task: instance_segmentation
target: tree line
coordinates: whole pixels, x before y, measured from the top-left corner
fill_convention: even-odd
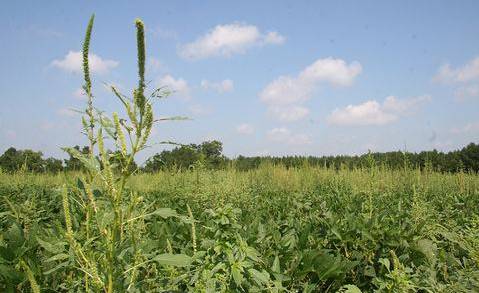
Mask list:
[[[441,152],[436,150],[419,152],[419,153],[396,151],[381,153],[377,152],[360,155],[314,156],[285,156],[281,157],[263,156],[246,157],[241,155],[235,158],[228,158],[223,153],[223,146],[220,141],[214,140],[204,142],[200,144],[178,145],[170,150],[165,150],[152,156],[139,168],[139,172],[156,172],[164,170],[189,170],[201,168],[210,170],[232,168],[241,171],[245,171],[257,168],[263,164],[282,165],[288,168],[299,168],[305,165],[339,169],[344,168],[352,169],[369,167],[373,164],[393,169],[406,168],[428,168],[442,172],[449,172],[468,171],[479,172],[479,144],[471,143],[459,150],[447,152]],[[13,172],[21,170],[38,173],[56,173],[64,171],[78,171],[82,166],[78,159],[71,156],[67,159],[62,160],[52,157],[44,159],[42,152],[30,150],[18,150],[11,147],[0,156],[0,169],[5,172]],[[110,151],[110,163],[114,166],[120,166],[124,163],[118,154]],[[89,147],[73,147],[84,154],[89,154]],[[131,166],[132,171],[137,169],[137,165]]]

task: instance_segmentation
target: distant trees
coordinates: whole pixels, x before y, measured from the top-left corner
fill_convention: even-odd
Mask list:
[[[42,158],[43,153],[30,150],[17,150],[12,147],[7,149],[4,154],[0,158],[0,167],[4,170],[10,172],[23,169],[22,170],[34,172],[40,172],[45,171],[44,161]]]
[[[170,150],[165,150],[158,154],[156,154],[148,159],[144,166],[143,170],[147,172],[154,172],[162,170],[175,168],[185,170],[196,165],[201,164],[206,168],[211,169],[217,169],[225,167],[226,157],[222,154],[223,148],[222,143],[216,140],[204,142],[198,145],[196,144],[182,145]]]
[[[479,144],[472,143],[459,150],[445,153],[435,150],[416,153],[396,151],[381,153],[370,153],[357,156],[346,156],[345,155],[316,157],[308,156],[260,157],[246,157],[240,156],[234,160],[233,164],[237,170],[247,170],[258,167],[262,163],[269,162],[276,165],[282,165],[288,168],[292,168],[301,167],[306,161],[308,165],[315,166],[321,166],[338,169],[343,168],[348,168],[369,167],[371,158],[377,165],[382,165],[394,169],[404,168],[406,166],[412,168],[424,168],[427,166],[437,171],[445,172],[470,171],[479,172]]]
[[[371,160],[377,165],[395,169],[407,167],[414,168],[431,168],[437,171],[444,172],[472,171],[479,172],[479,144],[471,143],[460,150],[444,153],[436,150],[414,153],[397,151],[381,153],[370,153],[358,156],[329,156],[315,157],[311,156],[251,157],[239,156],[234,159],[229,159],[223,155],[223,146],[220,141],[214,140],[197,144],[181,145],[169,150],[165,150],[150,157],[140,170],[144,172],[154,172],[172,169],[187,170],[191,168],[222,169],[230,166],[240,171],[244,171],[254,169],[265,163],[284,166],[288,168],[299,168],[306,164],[312,166],[319,166],[338,169],[343,168],[350,168],[367,167],[371,164]],[[3,171],[10,172],[21,170],[32,172],[44,172],[55,173],[63,171],[79,171],[81,167],[80,161],[72,156],[62,161],[55,158],[42,159],[42,152],[37,152],[30,150],[17,150],[13,147],[6,150],[0,157],[0,167]],[[109,151],[110,164],[119,168],[125,165],[118,153]],[[89,147],[73,147],[84,154],[89,153]],[[137,165],[132,163],[130,172],[137,169]]]
[[[64,168],[61,160],[54,158],[48,158],[44,160],[44,167],[46,172],[51,173],[57,173],[63,171]]]

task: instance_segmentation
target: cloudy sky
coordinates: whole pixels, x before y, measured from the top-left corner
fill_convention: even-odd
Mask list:
[[[94,1],[8,1],[3,4],[0,13],[0,152],[11,146],[41,150],[48,156],[64,156],[59,147],[87,143],[80,133],[80,117],[69,109],[82,109],[85,100],[80,89],[82,83],[80,49],[85,28],[91,12],[96,14],[91,47],[91,63],[97,107],[110,112],[121,106],[103,85],[114,83],[127,95],[136,83],[136,52],[134,18],[141,17],[147,26],[147,76],[151,88],[165,85],[175,92],[170,98],[155,103],[158,116],[181,115],[191,117],[190,121],[162,123],[154,129],[153,142],[172,140],[182,143],[198,143],[205,140],[220,139],[227,155],[344,154],[405,149],[415,151],[430,149],[452,150],[479,139],[479,1],[347,1],[294,1],[205,1],[140,1],[102,1],[94,6]],[[165,146],[154,144],[141,158],[162,150]]]

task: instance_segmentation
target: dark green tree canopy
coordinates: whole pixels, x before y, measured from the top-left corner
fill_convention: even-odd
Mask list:
[[[406,167],[413,168],[429,168],[442,172],[457,172],[461,170],[466,171],[479,172],[479,144],[471,143],[460,150],[453,151],[445,153],[435,150],[416,153],[397,151],[381,153],[370,153],[358,156],[347,156],[341,155],[316,157],[312,156],[252,157],[239,156],[234,159],[229,159],[223,155],[223,145],[220,141],[214,140],[196,144],[182,145],[169,150],[165,150],[150,157],[140,170],[144,172],[156,172],[162,170],[188,170],[198,165],[208,169],[221,169],[230,166],[242,171],[258,168],[262,164],[279,164],[289,168],[300,168],[306,164],[310,166],[321,166],[331,168],[353,168],[368,167],[373,164],[394,169],[398,169]],[[45,172],[56,173],[62,171],[78,171],[82,168],[79,160],[71,156],[63,161],[53,158],[42,159],[42,153],[31,150],[18,150],[12,147],[6,150],[0,157],[0,167],[3,171],[10,172],[21,170],[32,172]],[[118,152],[107,151],[111,165],[119,168],[125,165]],[[84,154],[89,154],[89,146],[77,146],[73,148]],[[136,170],[137,166],[134,161],[131,166],[131,170]]]

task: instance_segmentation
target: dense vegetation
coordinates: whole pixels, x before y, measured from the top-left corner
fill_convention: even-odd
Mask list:
[[[383,292],[470,292],[479,291],[479,176],[465,173],[446,174],[408,169],[396,171],[373,166],[362,170],[336,170],[312,167],[290,168],[263,165],[257,169],[240,173],[233,169],[213,171],[197,170],[137,175],[130,179],[130,190],[138,193],[141,203],[131,218],[147,213],[147,217],[138,219],[143,241],[138,244],[136,259],[127,258],[128,251],[122,252],[119,259],[131,269],[135,268],[139,281],[131,291],[151,292],[166,291],[271,291],[334,292],[347,284],[354,284],[365,292],[376,290]],[[72,248],[64,238],[65,229],[61,191],[56,188],[65,182],[76,185],[75,176],[51,175],[38,175],[27,173],[5,174],[0,174],[0,221],[2,237],[0,249],[0,291],[5,291],[9,284],[21,291],[28,291],[28,276],[18,264],[21,260],[28,264],[39,287],[46,292],[57,292],[82,287],[82,278],[71,273],[77,269]],[[78,242],[87,237],[85,216],[82,212],[84,201],[72,202],[71,220],[74,230],[84,231],[77,236]],[[102,210],[99,225],[107,225],[112,218],[113,210]],[[171,253],[191,256],[191,260],[182,257],[164,262],[161,256]],[[144,255],[158,257],[155,261],[143,263]]]
[[[168,96],[163,87],[147,93],[145,78],[145,29],[142,20],[136,20],[138,59],[138,85],[129,98],[112,86],[111,90],[121,103],[125,118],[115,112],[110,116],[94,107],[89,68],[89,47],[94,19],[92,15],[88,25],[83,46],[84,91],[87,97],[87,104],[82,116],[83,132],[87,137],[90,146],[63,149],[71,156],[65,163],[54,159],[43,160],[40,152],[9,150],[1,157],[0,185],[0,291],[5,292],[297,292],[428,292],[470,292],[479,290],[479,177],[477,173],[477,146],[472,144],[457,153],[459,165],[453,173],[433,171],[451,171],[438,167],[436,157],[427,155],[422,164],[401,153],[378,162],[381,155],[370,154],[355,160],[326,163],[314,158],[267,158],[252,166],[243,158],[228,162],[222,154],[222,144],[214,141],[197,145],[181,146],[154,156],[142,169],[153,173],[139,173],[134,160],[137,153],[146,147],[154,122],[153,101]],[[105,150],[104,139],[114,142],[115,151]],[[37,174],[43,170],[57,174]],[[182,117],[160,118],[178,120]]]
[[[300,167],[305,164],[339,169],[344,168],[355,169],[353,168],[367,167],[372,157],[377,164],[386,166],[392,169],[403,169],[405,165],[421,169],[428,167],[441,172],[447,172],[470,171],[479,172],[479,144],[472,143],[459,150],[445,153],[435,150],[416,153],[399,151],[380,153],[376,152],[357,156],[350,156],[346,155],[317,157],[311,156],[296,156],[274,157],[267,156],[259,157],[251,157],[239,156],[233,159],[225,157],[222,153],[223,147],[221,142],[215,140],[204,142],[198,145],[194,144],[178,146],[170,150],[165,150],[149,158],[139,169],[143,172],[157,172],[161,170],[188,169],[193,168],[199,164],[203,167],[209,169],[224,169],[228,167],[233,167],[238,170],[244,171],[258,168],[262,164],[268,163],[290,167]],[[22,170],[37,172],[55,173],[63,171],[77,171],[81,169],[81,164],[79,160],[71,156],[63,161],[53,158],[42,159],[42,153],[29,150],[18,150],[9,147],[0,158],[0,168],[6,172],[12,172]],[[87,146],[82,148],[75,146],[77,150],[86,154],[90,151]],[[111,163],[118,159],[112,151],[110,158]]]

